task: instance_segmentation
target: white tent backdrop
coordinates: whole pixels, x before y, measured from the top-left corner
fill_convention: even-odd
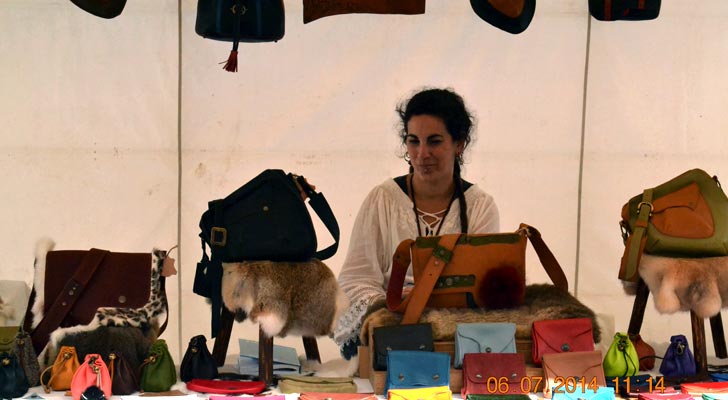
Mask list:
[[[326,262],[338,274],[359,204],[371,188],[389,177],[406,173],[406,165],[398,156],[396,104],[422,86],[449,86],[461,93],[478,118],[478,137],[466,155],[465,177],[494,195],[501,211],[502,230],[515,230],[521,221],[537,226],[567,273],[572,293],[607,320],[605,343],[613,330],[626,330],[634,298],[624,294],[616,276],[623,247],[617,223],[622,204],[631,196],[696,166],[719,176],[728,176],[728,118],[723,111],[728,101],[728,3],[721,1],[664,0],[658,20],[637,22],[602,22],[589,18],[586,1],[557,0],[539,1],[531,26],[521,35],[508,35],[478,18],[465,0],[428,0],[426,14],[413,16],[357,14],[328,17],[303,25],[301,1],[286,0],[286,35],[278,43],[240,44],[238,73],[223,72],[219,63],[227,58],[231,44],[203,39],[194,33],[196,0],[130,0],[120,16],[109,21],[87,14],[66,0],[5,0],[0,3],[0,119],[4,125],[0,141],[0,168],[3,178],[0,278],[31,281],[34,243],[42,236],[52,236],[60,249],[106,248],[118,251],[148,251],[153,247],[168,248],[179,241],[178,276],[167,281],[171,307],[170,326],[164,336],[179,361],[190,337],[210,333],[208,304],[191,291],[195,266],[201,255],[197,224],[209,200],[223,197],[268,167],[302,173],[324,193],[337,216],[342,234],[339,254]],[[659,315],[649,301],[643,329],[643,337],[663,352],[671,333],[690,334],[689,314]],[[237,337],[257,339],[257,326],[248,322],[235,325],[229,353],[237,352]],[[548,281],[532,251],[528,263],[528,283]],[[338,358],[338,349],[329,338],[318,340],[324,360]],[[298,337],[276,340],[303,350]],[[322,231],[322,247],[332,240]]]

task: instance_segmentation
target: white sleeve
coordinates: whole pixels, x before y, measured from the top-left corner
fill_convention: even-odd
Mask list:
[[[468,202],[469,233],[497,233],[501,232],[499,214],[497,206],[492,196],[477,188],[470,188],[476,190],[472,200]]]

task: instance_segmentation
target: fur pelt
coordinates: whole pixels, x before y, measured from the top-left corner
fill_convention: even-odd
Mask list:
[[[728,306],[728,257],[688,258],[672,258],[655,256],[644,254],[641,259],[638,271],[653,296],[655,307],[661,313],[672,313],[693,310],[700,318],[707,318],[718,314],[723,306]]]
[[[252,261],[237,263],[223,263],[222,296],[225,306],[237,315],[250,318],[254,322],[259,323],[262,330],[270,337],[278,336],[283,337],[289,334],[305,336],[317,336],[328,335],[332,332],[339,317],[349,305],[348,299],[339,286],[332,271],[322,262],[316,259],[303,262]]]
[[[550,284],[534,284],[526,286],[524,303],[517,308],[493,310],[456,308],[434,309],[425,309],[419,321],[421,323],[431,323],[434,341],[454,341],[455,328],[457,323],[483,322],[511,322],[516,324],[515,338],[520,339],[531,339],[531,326],[534,321],[540,320],[570,318],[591,318],[593,326],[593,335],[595,343],[599,343],[601,339],[601,331],[594,312],[580,302],[570,294],[564,292]],[[368,316],[363,322],[361,340],[366,346],[370,330],[378,326],[398,325],[403,315],[391,312],[386,308],[381,308]]]
[[[138,370],[155,338],[154,336],[146,336],[143,330],[133,327],[113,327],[101,326],[93,330],[77,332],[65,335],[53,348],[47,352],[49,363],[54,360],[61,345],[74,346],[79,360],[83,360],[87,354],[100,354],[107,364],[109,363],[109,353],[115,352],[120,354],[133,370]]]

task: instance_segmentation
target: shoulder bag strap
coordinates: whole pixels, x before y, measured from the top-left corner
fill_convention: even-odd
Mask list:
[[[646,239],[646,231],[650,217],[652,213],[653,188],[644,190],[641,202],[637,205],[638,217],[632,230],[632,234],[627,245],[628,247],[625,251],[626,258],[624,272],[624,276],[619,278],[626,280],[634,280]]]
[[[320,260],[325,260],[331,257],[337,252],[340,235],[339,227],[336,219],[327,201],[322,193],[314,191],[312,187],[308,184],[303,176],[297,176],[295,179],[309,198],[309,203],[333,237],[335,242],[328,247],[317,252],[315,257]]]
[[[422,275],[419,280],[405,300],[398,308],[404,307],[404,315],[400,324],[412,324],[417,323],[435,286],[438,279],[444,268],[451,260],[454,248],[461,234],[442,235],[437,245],[433,250]],[[397,297],[401,297],[403,278],[399,278],[402,268],[398,267],[397,279],[402,281],[398,283],[393,283],[391,277],[387,295],[388,307],[391,300],[393,306]],[[408,267],[409,264],[409,253],[406,259],[399,259],[398,262]],[[399,286],[400,296],[394,295],[395,289],[392,285]],[[393,267],[392,274],[394,274],[394,267],[395,261],[393,258]],[[390,288],[392,288],[392,296],[390,296]],[[406,274],[407,267],[403,268]],[[397,252],[394,257],[397,258]],[[402,245],[401,243],[398,250]]]
[[[73,275],[66,284],[56,299],[44,299],[44,301],[53,301],[52,305],[43,318],[33,331],[31,337],[36,354],[40,354],[47,343],[50,337],[51,332],[59,327],[61,323],[71,310],[100,264],[108,253],[108,251],[93,248],[88,251]]]
[[[407,271],[409,267],[411,259],[410,250],[415,241],[410,238],[401,242],[398,246],[394,254],[391,273],[386,295],[386,300],[388,309],[393,312],[404,312],[406,306],[409,301],[409,297],[403,301],[402,296],[403,287]]]
[[[520,225],[519,231],[525,231],[526,234],[535,250],[540,261],[544,269],[554,285],[558,288],[566,292],[568,291],[568,281],[559,263],[542,238],[540,232],[535,228],[522,222]]]

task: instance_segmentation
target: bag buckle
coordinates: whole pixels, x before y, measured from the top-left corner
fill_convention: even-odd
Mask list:
[[[649,216],[652,216],[653,205],[649,202],[639,202],[637,206],[637,212],[638,214],[641,213],[641,207],[644,205],[649,206],[650,211],[649,212]]]
[[[217,227],[211,227],[210,244],[212,246],[226,246],[227,232],[226,228]],[[219,240],[218,238],[219,235]]]

